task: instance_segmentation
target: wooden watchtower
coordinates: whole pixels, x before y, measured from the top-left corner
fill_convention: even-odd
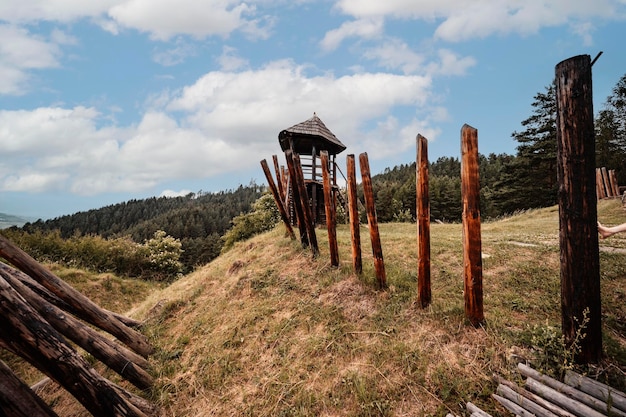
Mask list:
[[[290,150],[300,156],[305,183],[311,206],[314,223],[325,223],[325,212],[320,151],[327,151],[329,156],[329,169],[333,191],[333,199],[338,190],[337,183],[337,176],[338,168],[336,164],[336,155],[345,150],[346,146],[329,130],[318,116],[314,113],[313,117],[280,132],[278,138],[282,151]]]

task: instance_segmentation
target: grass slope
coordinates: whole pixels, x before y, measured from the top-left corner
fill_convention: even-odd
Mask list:
[[[552,374],[562,371],[567,352],[559,344],[560,311],[558,217],[556,207],[528,212],[482,225],[485,327],[475,329],[464,319],[461,224],[432,224],[431,248],[433,304],[425,310],[416,307],[416,226],[412,224],[380,224],[389,290],[376,291],[367,228],[361,230],[365,272],[359,277],[352,273],[349,229],[342,225],[338,231],[341,267],[330,268],[325,230],[317,229],[321,254],[316,260],[296,242],[285,238],[282,227],[242,243],[204,267],[161,290],[154,291],[129,314],[148,320],[145,329],[158,351],[151,359],[157,383],[150,395],[167,416],[443,416],[449,412],[464,416],[464,404],[469,400],[495,415],[504,414],[490,398],[496,387],[491,377],[495,373],[515,380],[515,361],[526,360]],[[601,261],[605,362],[582,370],[623,390],[626,366],[626,235],[601,241]],[[624,221],[624,211],[616,200],[599,204],[599,218],[608,225]],[[85,412],[64,410],[63,416],[83,416]]]

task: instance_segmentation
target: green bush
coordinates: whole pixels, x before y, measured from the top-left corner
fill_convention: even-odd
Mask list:
[[[222,238],[224,242],[222,252],[229,250],[237,242],[245,240],[253,236],[269,230],[276,226],[280,220],[280,214],[272,195],[268,193],[264,193],[257,201],[253,203],[251,212],[237,216],[232,221],[233,226],[225,234]]]

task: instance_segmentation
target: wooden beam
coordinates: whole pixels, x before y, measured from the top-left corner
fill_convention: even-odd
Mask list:
[[[325,207],[326,220],[329,242],[329,249],[331,261],[331,266],[335,267],[339,266],[339,258],[336,228],[336,217],[335,212],[336,210],[329,170],[329,157],[327,151],[322,151],[320,154],[323,182],[324,199]]]
[[[430,217],[429,184],[428,147],[427,139],[421,135],[417,135],[417,145],[416,174],[416,200],[417,221],[418,253],[418,303],[423,309],[430,304],[432,296],[431,292],[430,247]]]
[[[351,236],[351,245],[353,265],[354,272],[359,275],[362,273],[362,258],[360,234],[360,223],[358,207],[358,203],[356,179],[355,156],[351,154],[347,156],[347,181],[348,203],[348,212],[350,224]]]

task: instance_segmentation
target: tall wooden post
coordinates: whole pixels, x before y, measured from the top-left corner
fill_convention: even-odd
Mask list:
[[[302,201],[300,194],[300,190],[297,185],[298,181],[297,182],[296,166],[294,160],[294,155],[292,149],[286,149],[285,153],[291,186],[292,199],[298,225],[302,247],[305,248],[309,246],[309,240],[307,228],[305,222]]]
[[[348,202],[348,212],[350,224],[352,248],[352,255],[354,272],[360,275],[362,272],[362,260],[360,234],[360,224],[358,208],[358,203],[356,177],[355,158],[353,154],[347,155],[347,180]]]
[[[559,182],[558,199],[559,203],[560,237],[562,328],[566,343],[572,343],[575,339],[577,332],[581,331],[587,335],[579,343],[580,351],[576,359],[580,363],[599,362],[602,354],[601,306],[598,235],[597,230],[597,204],[595,188],[595,146],[591,66],[589,55],[580,55],[561,62],[556,67],[557,138],[558,150],[557,170]],[[586,314],[588,321],[585,329],[580,328]]]
[[[479,191],[478,136],[477,130],[466,124],[461,129],[461,176],[463,235],[464,269],[464,287],[465,313],[472,325],[479,326],[484,322],[483,301],[481,242],[480,204]]]
[[[336,221],[335,208],[329,169],[329,157],[327,151],[322,151],[320,154],[322,170],[324,199],[325,206],[326,220],[329,242],[329,247],[331,262],[331,266],[335,267],[339,266],[339,259],[337,238],[336,231]]]
[[[312,214],[312,210],[313,210],[309,201],[309,197],[306,189],[300,157],[297,153],[293,153],[293,159],[296,178],[294,178],[294,183],[298,188],[302,206],[303,218],[313,256],[316,257],[319,253],[319,249],[315,231],[315,223]]]
[[[417,140],[416,181],[416,193],[418,252],[418,302],[423,309],[430,304],[431,300],[430,247],[430,218],[429,185],[428,152],[427,139],[418,133]]]
[[[276,204],[280,214],[281,218],[285,224],[288,234],[291,239],[295,239],[295,235],[290,223],[289,217],[281,199],[280,193],[275,184],[270,170],[266,160],[265,159],[261,161],[261,165],[264,172]]]
[[[381,289],[387,287],[383,255],[379,232],[372,184],[369,163],[367,153],[363,153],[359,155],[360,167],[368,220],[374,260],[374,264],[379,287]]]

